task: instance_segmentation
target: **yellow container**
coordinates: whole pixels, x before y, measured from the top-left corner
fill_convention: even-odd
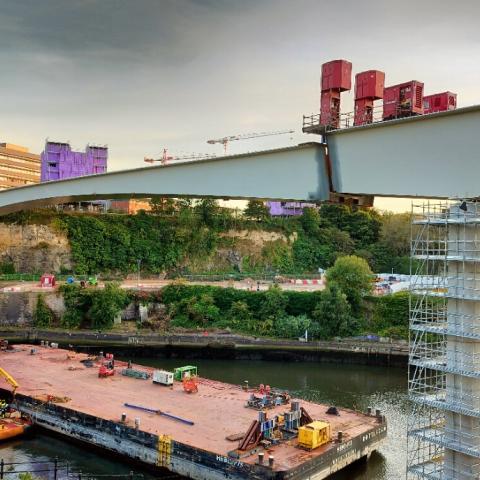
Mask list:
[[[330,441],[331,437],[330,424],[326,422],[319,421],[316,421],[301,427],[298,430],[298,443],[301,447],[312,450]]]

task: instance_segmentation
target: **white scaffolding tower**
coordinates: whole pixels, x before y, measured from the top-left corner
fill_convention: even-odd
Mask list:
[[[410,321],[409,394],[411,405],[408,427],[408,454],[407,479],[467,480],[480,478],[480,203],[473,201],[456,202],[428,203],[413,208],[411,247],[412,270],[411,285]]]

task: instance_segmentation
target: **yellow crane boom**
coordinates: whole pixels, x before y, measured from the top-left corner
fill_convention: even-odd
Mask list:
[[[0,376],[4,377],[7,382],[12,386],[13,390],[13,395],[19,386],[19,385],[11,375],[2,368],[0,366]]]

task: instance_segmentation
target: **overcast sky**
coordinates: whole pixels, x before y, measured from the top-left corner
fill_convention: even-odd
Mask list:
[[[185,152],[222,152],[221,145],[207,145],[205,140],[232,134],[292,128],[300,132],[303,113],[318,112],[320,64],[331,59],[344,58],[352,61],[354,73],[368,69],[385,70],[387,85],[415,79],[425,82],[425,93],[449,90],[458,93],[458,106],[480,104],[480,2],[476,0],[458,0],[454,3],[435,0],[394,2],[386,0],[297,0],[0,0],[0,140],[27,145],[33,152],[41,152],[45,138],[70,141],[73,146],[83,148],[87,142],[105,144],[110,148],[110,170],[143,166],[143,156],[159,156],[164,146],[173,154]],[[230,145],[230,153],[293,144],[313,138],[298,133],[261,140],[235,142]],[[344,110],[351,110],[351,94],[345,96]]]

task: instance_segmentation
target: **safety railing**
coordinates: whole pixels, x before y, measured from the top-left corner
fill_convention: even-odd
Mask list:
[[[21,474],[25,478],[40,478],[50,480],[93,480],[97,479],[108,480],[143,480],[144,476],[142,473],[138,473],[131,471],[125,474],[118,474],[82,472],[81,470],[72,469],[72,465],[67,460],[61,460],[57,459],[52,460],[40,461],[7,462],[0,458],[0,480],[18,480]],[[168,476],[162,476],[162,479],[177,478],[181,478],[177,475],[173,474]]]

